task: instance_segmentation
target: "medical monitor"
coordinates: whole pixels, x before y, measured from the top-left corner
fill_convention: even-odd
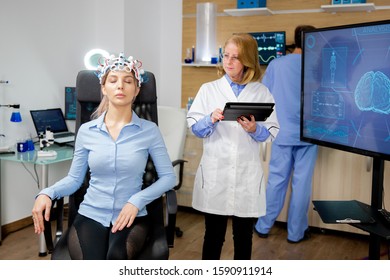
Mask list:
[[[65,87],[65,112],[64,112],[66,121],[67,120],[75,120],[76,118],[76,88],[74,87]]]
[[[303,38],[301,102],[301,140],[319,145],[387,160],[390,160],[390,20],[385,21],[372,22],[324,28],[303,32]]]
[[[254,32],[248,34],[252,35],[257,42],[258,46],[258,51],[259,61],[261,65],[267,65],[275,58],[277,58],[286,54],[286,46],[285,31],[276,31],[274,32]]]

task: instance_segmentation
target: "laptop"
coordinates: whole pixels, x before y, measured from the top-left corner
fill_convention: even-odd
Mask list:
[[[58,144],[69,144],[75,141],[75,133],[69,131],[67,126],[63,112],[60,108],[52,108],[54,109],[30,110],[31,115],[38,137],[41,133],[45,133],[46,128],[50,128],[54,135],[54,142]]]
[[[270,115],[273,111],[274,103],[263,103],[241,102],[227,102],[225,106],[223,114],[224,116],[224,121],[236,121],[238,117],[243,116],[250,120],[250,115],[254,116],[256,121],[265,121]]]

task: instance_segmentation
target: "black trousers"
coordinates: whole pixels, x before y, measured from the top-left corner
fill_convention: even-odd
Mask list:
[[[71,258],[79,260],[83,259],[90,260],[102,260],[107,259],[116,260],[133,259],[142,249],[148,234],[149,226],[149,219],[147,216],[143,217],[136,217],[132,225],[114,233],[111,232],[112,226],[106,227],[94,220],[79,214],[77,214],[73,223],[69,230],[68,241],[68,247]]]
[[[253,228],[255,220],[254,218],[244,218],[233,216],[227,216],[205,213],[205,232],[202,255],[202,260],[219,260],[224,242],[227,228],[228,219],[232,217],[232,223],[234,247],[234,260],[251,260]]]

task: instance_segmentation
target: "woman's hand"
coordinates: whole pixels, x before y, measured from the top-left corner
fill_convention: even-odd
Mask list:
[[[44,230],[44,219],[49,222],[50,218],[50,214],[52,203],[52,202],[51,198],[46,195],[40,195],[36,198],[32,211],[32,216],[34,224],[34,230],[36,234],[41,234]],[[45,215],[43,218],[43,211],[45,211]]]
[[[218,108],[216,109],[212,112],[210,116],[211,118],[211,120],[213,124],[219,121],[224,119],[223,112],[221,109]]]
[[[122,209],[119,215],[112,228],[112,233],[119,231],[117,230],[121,231],[124,227],[129,227],[131,226],[139,211],[137,207],[130,203],[126,203],[124,207]]]
[[[244,130],[249,133],[252,133],[256,131],[256,127],[257,127],[254,116],[252,115],[250,115],[250,119],[249,121],[246,117],[242,116],[238,118],[237,117],[237,122],[241,125]]]

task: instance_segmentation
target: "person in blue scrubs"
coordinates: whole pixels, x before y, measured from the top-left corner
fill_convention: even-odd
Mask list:
[[[95,119],[82,125],[78,131],[76,140],[73,160],[68,175],[50,187],[42,190],[37,196],[32,211],[35,233],[39,234],[44,231],[44,220],[49,221],[52,200],[70,195],[79,189],[89,168],[91,177],[87,192],[72,225],[69,230],[68,248],[72,259],[130,259],[135,258],[142,248],[148,235],[149,225],[146,206],[167,191],[173,188],[176,182],[176,176],[160,131],[155,123],[139,118],[132,109],[133,102],[138,94],[143,81],[142,74],[141,62],[130,57],[125,58],[122,52],[118,57],[110,56],[98,70],[97,74],[100,80],[103,97],[99,106],[93,115]],[[142,189],[144,171],[150,154],[158,174],[158,179],[147,188]]]
[[[287,225],[287,242],[292,243],[297,243],[309,238],[308,213],[312,187],[312,178],[317,155],[318,146],[300,141],[300,109],[301,75],[302,31],[316,29],[312,26],[302,25],[295,28],[295,48],[291,54],[275,59],[268,65],[262,83],[268,87],[275,100],[277,114],[280,126],[280,132],[272,144],[268,180],[266,190],[266,215],[259,218],[255,226],[255,230],[259,237],[266,238],[275,221],[283,208],[288,187],[291,178],[292,182],[291,195],[289,203]]]

